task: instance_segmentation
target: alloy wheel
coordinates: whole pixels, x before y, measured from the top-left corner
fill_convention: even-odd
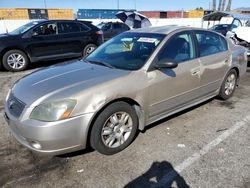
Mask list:
[[[120,146],[127,141],[132,131],[133,122],[131,117],[128,113],[124,112],[117,112],[113,114],[108,118],[103,126],[101,134],[102,140],[105,146],[106,146],[110,148],[116,148]]]
[[[21,69],[25,66],[26,62],[25,61],[25,57],[22,55],[18,53],[12,53],[14,54],[10,54],[7,58],[7,64],[12,68],[16,70]]]
[[[227,96],[231,95],[234,90],[234,89],[236,85],[236,75],[234,74],[230,74],[227,78],[225,85],[225,93]]]

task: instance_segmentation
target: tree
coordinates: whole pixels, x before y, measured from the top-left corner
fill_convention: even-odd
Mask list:
[[[226,10],[226,11],[230,11],[231,10],[232,0],[228,0],[228,4]]]
[[[215,11],[216,9],[216,0],[213,0],[212,6],[212,10]]]
[[[221,11],[222,7],[222,1],[224,0],[219,0],[218,11]]]

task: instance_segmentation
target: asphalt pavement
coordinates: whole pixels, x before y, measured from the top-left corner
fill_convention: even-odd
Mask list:
[[[239,87],[236,91],[234,97],[227,101],[222,101],[218,99],[214,99],[165,119],[151,125],[144,132],[139,134],[135,140],[127,149],[113,156],[104,156],[90,149],[85,150],[61,156],[40,156],[30,151],[17,143],[9,131],[8,126],[3,117],[3,102],[8,90],[15,81],[24,76],[40,68],[35,66],[35,68],[19,73],[0,72],[0,187],[34,187],[39,188],[46,187],[94,187],[92,188],[105,187],[109,188],[116,187],[141,187],[145,188],[150,187],[173,187],[184,188],[188,187],[201,188],[250,188],[250,68],[242,79]]]

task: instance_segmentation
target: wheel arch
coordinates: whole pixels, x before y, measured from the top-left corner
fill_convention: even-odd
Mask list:
[[[125,102],[132,106],[135,109],[138,119],[139,124],[138,127],[139,130],[144,130],[145,126],[145,115],[144,111],[139,103],[135,100],[130,98],[124,97],[120,98],[118,98],[108,102],[99,109],[93,116],[93,117],[90,122],[89,125],[87,132],[87,142],[86,142],[89,147],[90,143],[90,136],[94,123],[96,120],[99,114],[102,112],[110,105],[117,102]]]
[[[27,57],[30,62],[31,60],[30,55],[23,49],[17,46],[13,46],[5,48],[4,48],[1,53],[0,56],[1,59],[0,62],[2,62],[3,57],[8,51],[15,50],[19,50],[23,52]]]

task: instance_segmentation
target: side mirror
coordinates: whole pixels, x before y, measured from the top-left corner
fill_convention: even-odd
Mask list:
[[[159,62],[154,65],[154,66],[156,69],[160,69],[164,68],[173,69],[177,67],[178,67],[178,63],[176,61],[172,60],[163,60]]]

